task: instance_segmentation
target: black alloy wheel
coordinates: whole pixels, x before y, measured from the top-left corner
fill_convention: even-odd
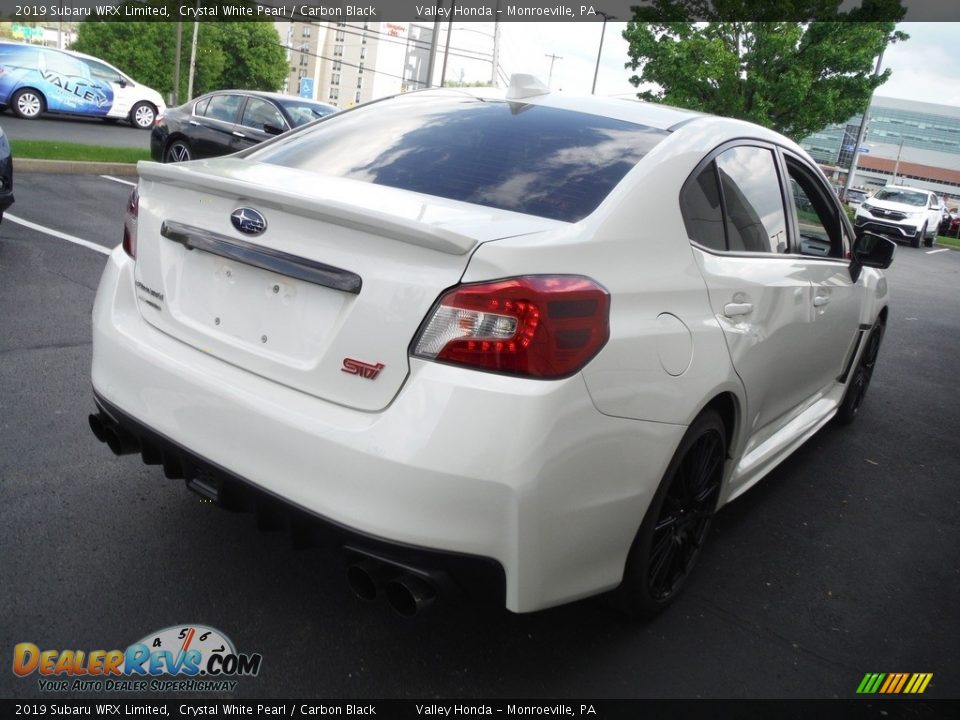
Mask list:
[[[695,565],[707,536],[720,494],[727,451],[725,428],[719,415],[712,408],[703,412],[687,430],[644,519],[628,558],[624,580],[619,591],[619,604],[629,614],[635,616],[650,616],[665,608],[680,592]]]
[[[186,141],[177,139],[168,146],[165,154],[164,161],[168,163],[186,162],[192,159],[192,154],[190,146]]]

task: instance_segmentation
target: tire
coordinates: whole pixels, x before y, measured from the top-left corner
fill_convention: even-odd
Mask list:
[[[936,238],[939,231],[939,225],[936,225],[932,230],[929,237],[925,237],[923,242],[925,247],[932,247],[935,243]]]
[[[36,119],[44,112],[46,105],[44,97],[40,92],[31,88],[25,88],[16,92],[12,97],[10,106],[14,114],[18,117],[25,119]]]
[[[145,130],[151,130],[157,115],[157,110],[151,103],[145,102],[139,102],[132,107],[129,117],[130,124],[135,128]]]
[[[837,421],[842,425],[849,425],[856,419],[866,395],[875,366],[880,346],[885,330],[885,325],[879,318],[871,329],[860,357],[856,366],[851,373],[846,391],[837,413]]]
[[[631,547],[626,564],[623,581],[616,592],[616,604],[628,615],[636,618],[649,617],[662,611],[677,597],[689,577],[708,534],[719,496],[726,457],[726,432],[719,414],[708,408],[693,422],[684,435],[645,516]]]
[[[926,235],[927,231],[927,226],[925,223],[921,230],[911,239],[910,243],[913,248],[920,248]]]
[[[179,139],[168,144],[163,156],[163,163],[169,163],[185,162],[193,159],[192,149],[187,141]]]

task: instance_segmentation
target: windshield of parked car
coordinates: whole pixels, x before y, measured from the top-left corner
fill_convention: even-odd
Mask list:
[[[919,192],[899,189],[882,189],[874,195],[874,199],[905,204],[913,206],[922,207],[926,206],[927,202],[927,195]]]
[[[276,101],[287,111],[293,121],[293,126],[298,127],[307,123],[335,112],[337,108],[301,101],[284,99]]]
[[[594,211],[629,170],[668,134],[664,131],[603,116],[522,103],[482,100],[470,96],[413,94],[363,106],[332,117],[312,129],[252,153],[251,159],[513,211],[574,223]]]

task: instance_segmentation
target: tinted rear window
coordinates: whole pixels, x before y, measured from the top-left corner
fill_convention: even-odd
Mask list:
[[[555,108],[462,97],[411,95],[365,106],[329,118],[314,128],[251,154],[251,158],[265,162],[564,221],[575,222],[590,214],[634,165],[668,134],[664,131],[615,119]]]

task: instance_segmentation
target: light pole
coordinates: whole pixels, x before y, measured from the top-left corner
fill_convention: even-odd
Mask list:
[[[897,184],[897,176],[899,168],[904,141],[903,135],[901,135],[901,139],[899,145],[898,153],[893,174],[892,184],[895,185]]]
[[[872,100],[872,92],[867,106],[864,110],[852,156],[843,193],[842,200],[846,202],[849,190],[852,186],[856,171],[856,167],[860,152],[860,148],[863,142],[866,133],[867,121]],[[877,59],[874,76],[879,75],[886,44],[886,41]]]
[[[492,39],[493,45],[493,49],[491,61],[491,78],[490,82],[491,86],[497,86],[497,69],[499,65],[499,20],[494,21],[494,30],[493,34],[466,27],[462,27],[457,28],[457,32],[473,33],[481,35]],[[499,7],[499,0],[496,5]],[[479,54],[482,51],[475,51]]]
[[[617,17],[602,11],[597,11],[597,13],[603,17],[603,21],[600,41],[591,92],[591,94],[595,94],[598,74],[605,34],[605,28],[608,21],[616,18]]]

